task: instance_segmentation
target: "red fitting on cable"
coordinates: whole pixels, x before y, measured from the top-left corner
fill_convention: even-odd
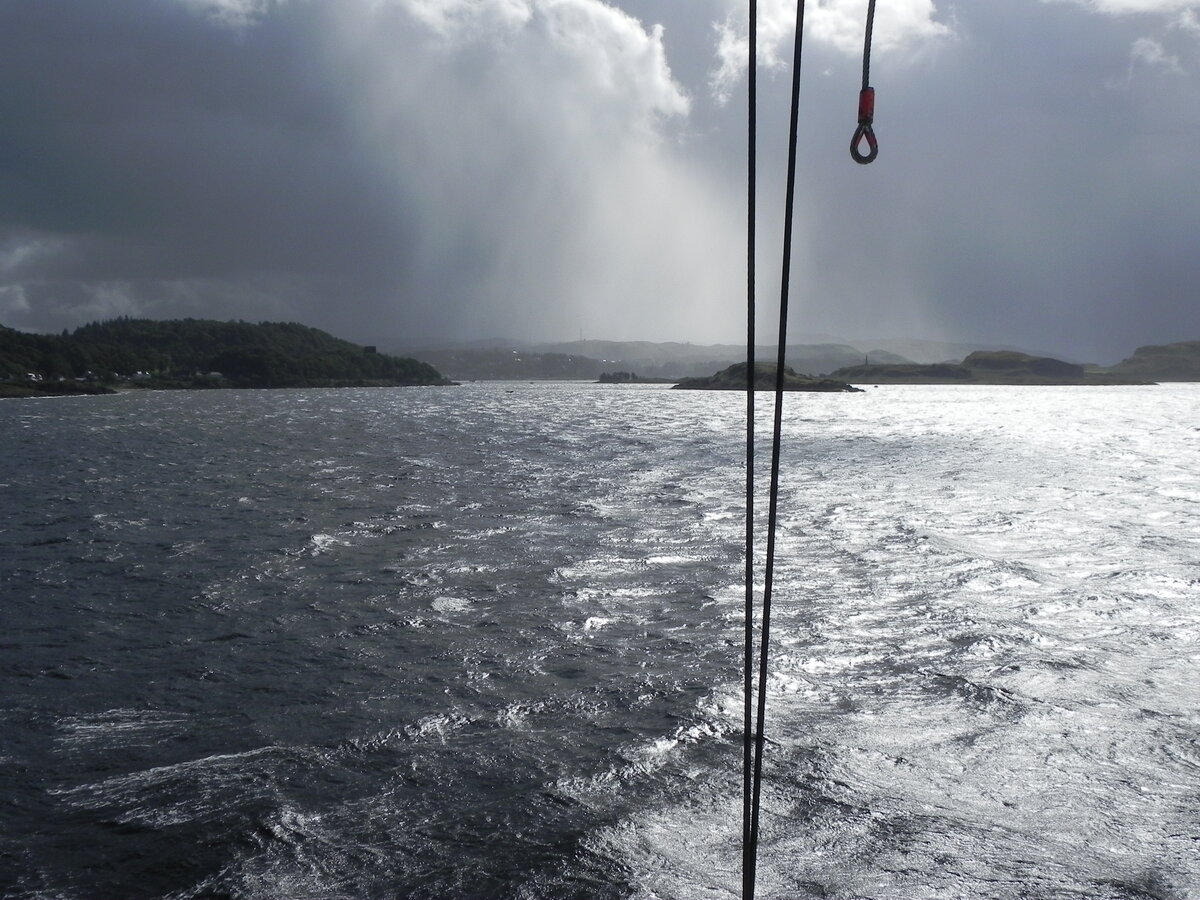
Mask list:
[[[873,130],[874,100],[874,88],[868,87],[860,91],[858,117],[858,127],[855,132],[850,147],[851,156],[859,164],[868,164],[874,161],[878,154],[878,145]],[[864,137],[867,141],[869,153],[863,154],[859,148]]]
[[[858,114],[858,124],[869,125],[873,124],[874,104],[874,88],[868,87],[860,91]]]

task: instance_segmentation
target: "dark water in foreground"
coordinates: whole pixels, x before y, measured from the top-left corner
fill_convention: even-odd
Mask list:
[[[161,393],[0,403],[0,892],[9,897],[734,897],[739,889],[742,398],[731,395],[580,385],[474,385],[451,389]],[[1200,897],[1200,389],[1173,388],[881,388],[861,395],[790,397],[760,896],[767,897]]]

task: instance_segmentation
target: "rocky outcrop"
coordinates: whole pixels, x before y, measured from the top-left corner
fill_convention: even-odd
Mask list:
[[[1138,347],[1133,355],[1108,370],[1115,374],[1142,380],[1194,382],[1200,380],[1200,341],[1189,341],[1163,345],[1150,345]]]

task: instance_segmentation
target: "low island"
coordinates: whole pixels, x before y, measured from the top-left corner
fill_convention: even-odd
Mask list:
[[[918,364],[867,364],[840,368],[832,373],[832,377],[861,383],[882,384],[975,384],[998,385],[1134,385],[1152,383],[1148,379],[1120,371],[1118,367],[1107,369],[1086,366],[1049,357],[1029,355],[1018,351],[999,350],[995,351],[977,351],[968,355],[959,363],[950,362],[922,365]]]
[[[710,376],[685,378],[675,384],[675,389],[696,390],[747,390],[747,363],[736,363]],[[783,370],[783,390],[788,391],[831,392],[859,392],[859,388],[835,378],[817,378],[796,373],[792,368],[785,366]],[[756,390],[774,390],[777,385],[777,366],[773,363],[757,363],[754,372],[754,386]]]
[[[622,371],[607,372],[600,373],[596,383],[605,384],[675,384],[678,379],[655,376],[651,377],[640,376],[636,372]]]

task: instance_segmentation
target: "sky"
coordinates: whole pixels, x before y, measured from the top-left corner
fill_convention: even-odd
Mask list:
[[[353,340],[411,346],[478,339],[739,342],[745,340],[747,10],[738,0],[0,0],[0,324],[31,331],[57,331],[116,316],[299,321]],[[1138,345],[1200,339],[1200,0],[878,0],[872,63],[880,157],[870,167],[854,164],[848,150],[856,120],[866,0],[808,0],[802,73],[789,336],[908,337],[1005,345],[1097,363],[1116,363]],[[778,311],[794,3],[759,0],[758,340],[773,344]]]

